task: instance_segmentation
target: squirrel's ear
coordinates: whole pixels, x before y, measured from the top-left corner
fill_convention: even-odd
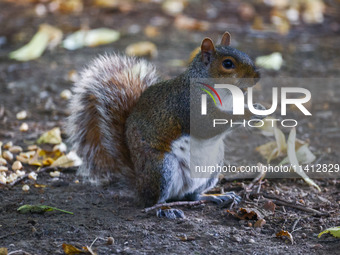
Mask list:
[[[225,32],[222,37],[221,42],[220,44],[224,46],[228,46],[230,45],[231,37],[230,33],[229,32]]]
[[[201,48],[202,60],[204,64],[208,65],[210,63],[211,55],[215,52],[215,48],[214,44],[210,38],[206,38],[202,41],[201,46]]]

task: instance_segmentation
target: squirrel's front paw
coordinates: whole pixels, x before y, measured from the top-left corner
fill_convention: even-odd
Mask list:
[[[175,209],[170,208],[166,209],[159,209],[157,212],[157,217],[161,218],[176,219],[181,218],[185,218],[185,215],[183,211],[179,209]]]
[[[213,202],[217,204],[223,204],[225,205],[233,203],[237,204],[241,202],[241,197],[240,197],[233,192],[226,192],[222,194],[204,194],[200,195],[199,200],[208,201]]]

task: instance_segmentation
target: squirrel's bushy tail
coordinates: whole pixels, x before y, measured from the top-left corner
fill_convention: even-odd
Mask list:
[[[138,100],[142,92],[149,86],[157,82],[158,78],[155,68],[150,64],[143,60],[117,55],[105,55],[96,59],[82,71],[79,81],[77,81],[73,90],[74,94],[72,98],[70,106],[71,114],[68,120],[68,132],[73,148],[82,159],[83,163],[77,172],[84,177],[91,180],[102,181],[110,181],[113,177],[128,176],[134,175],[132,163],[130,158],[125,136],[125,122],[132,109]]]

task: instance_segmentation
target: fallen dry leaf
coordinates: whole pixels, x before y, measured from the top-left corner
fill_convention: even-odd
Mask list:
[[[278,71],[281,67],[283,63],[283,59],[281,53],[277,52],[275,52],[269,55],[263,56],[261,56],[256,58],[255,62],[257,66],[262,67],[266,69],[270,69]]]
[[[302,164],[309,164],[313,162],[316,158],[316,156],[311,152],[309,148],[309,144],[304,144],[298,148],[296,152],[296,155],[299,163]],[[289,162],[288,156],[281,161],[279,165],[281,165],[288,164]],[[297,142],[296,145],[294,146],[297,146]]]
[[[48,166],[54,163],[56,160],[64,155],[65,154],[59,151],[48,151],[40,149],[38,149],[35,153],[33,157],[28,160],[28,164],[30,165],[39,166],[44,166],[42,165]]]
[[[83,250],[81,250],[72,245],[63,243],[62,246],[63,249],[66,255],[84,254],[89,254],[89,253]]]
[[[54,9],[64,13],[79,13],[83,11],[83,1],[81,0],[66,0],[68,1],[62,0],[55,0],[51,2],[55,5],[54,8]]]
[[[273,132],[274,130],[275,141],[272,141],[257,147],[255,150],[261,154],[267,161],[267,163],[268,163],[272,162],[270,161],[286,154],[287,145],[285,139],[285,137],[283,133],[279,128],[275,127],[274,126]]]
[[[7,255],[8,253],[8,249],[4,247],[0,247],[0,255]]]
[[[169,15],[173,15],[174,16],[183,12],[184,9],[188,3],[188,1],[186,0],[165,0],[162,5],[162,8],[165,13]]]
[[[66,155],[64,155],[60,157],[53,162],[51,166],[56,167],[66,168],[69,167],[79,166],[82,162],[81,160],[73,150]]]
[[[264,209],[273,213],[275,212],[276,204],[271,201],[266,201],[264,205],[263,206]]]
[[[93,47],[105,44],[108,44],[116,41],[120,39],[120,34],[118,31],[106,28],[100,28],[96,29],[90,30],[83,29],[76,32],[68,36],[63,42],[63,47],[69,50],[75,50],[84,47]]]
[[[39,139],[37,141],[38,144],[46,143],[51,144],[60,144],[62,141],[61,136],[61,132],[59,126],[48,131],[41,135]]]
[[[51,26],[47,24],[42,24],[39,28],[38,32],[34,35],[30,42],[21,48],[17,50],[10,53],[9,56],[12,60],[13,59],[20,61],[27,61],[32,60],[38,58],[42,55],[46,48],[50,48],[51,49],[57,46],[61,42],[63,34],[61,30],[55,27]]]
[[[175,19],[174,24],[178,29],[191,30],[206,31],[209,29],[210,25],[208,22],[199,20],[182,15],[178,15]]]
[[[84,254],[89,255],[96,255],[98,254],[94,252],[91,247],[85,246],[87,247],[82,247],[82,250],[77,248],[74,246],[69,244],[63,243],[62,247],[66,255]]]
[[[323,1],[321,0],[308,0],[303,2],[304,4],[304,10],[302,14],[303,21],[309,24],[315,24],[322,23],[324,20],[325,5]]]
[[[155,58],[158,54],[157,48],[155,44],[151,42],[147,41],[141,41],[143,42],[134,43],[129,45],[126,49],[126,51],[125,51],[128,56],[132,56],[145,57]]]
[[[267,222],[263,219],[260,219],[256,221],[254,225],[254,228],[262,228],[266,223]]]
[[[296,130],[297,129],[293,128],[290,133],[289,136],[287,143],[287,152],[289,161],[294,168],[295,168],[295,172],[301,176],[308,184],[314,187],[320,191],[321,191],[320,187],[311,179],[309,178],[305,172],[304,172],[299,164],[296,153],[295,149],[296,139]]]
[[[286,237],[290,240],[292,244],[294,243],[293,238],[293,236],[288,231],[282,230],[280,232],[276,233],[276,237],[280,237],[281,238]]]
[[[227,214],[228,213],[237,218],[241,220],[248,220],[259,219],[263,219],[264,217],[262,213],[258,210],[255,208],[239,208],[238,212],[227,210]]]

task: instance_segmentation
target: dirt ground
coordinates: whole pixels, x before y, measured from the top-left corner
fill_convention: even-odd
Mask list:
[[[155,211],[145,213],[136,206],[130,193],[113,186],[96,187],[76,182],[75,169],[63,170],[59,179],[52,179],[48,172],[40,174],[37,183],[47,187],[35,187],[33,180],[25,180],[12,187],[0,185],[0,247],[6,247],[9,252],[21,250],[18,254],[63,254],[62,243],[71,244],[79,247],[90,246],[100,254],[338,254],[340,247],[339,240],[331,236],[316,237],[323,229],[340,225],[340,181],[334,178],[314,180],[322,188],[319,193],[300,179],[265,179],[260,185],[256,184],[249,190],[244,189],[251,183],[251,179],[235,180],[228,176],[218,185],[226,191],[234,191],[243,197],[243,202],[235,208],[255,208],[263,214],[266,222],[261,228],[253,228],[257,219],[240,220],[230,215],[225,207],[212,204],[179,207],[186,215],[185,219],[170,220],[157,218]],[[131,43],[149,39],[157,45],[159,55],[150,61],[155,63],[164,78],[175,76],[184,70],[185,66],[176,64],[180,60],[187,60],[191,52],[206,35],[216,40],[226,30],[232,33],[232,45],[249,54],[252,58],[278,51],[282,53],[285,63],[280,71],[261,70],[262,77],[301,77],[334,78],[339,77],[340,63],[340,7],[337,1],[328,1],[324,22],[316,25],[302,23],[291,28],[289,34],[284,36],[272,31],[256,31],[251,28],[251,22],[241,19],[237,11],[240,1],[192,1],[184,14],[199,19],[203,17],[211,23],[210,31],[190,31],[177,29],[173,25],[173,17],[162,12],[160,5],[147,1],[135,3],[130,11],[93,8],[87,0],[84,9],[80,14],[66,14],[55,12],[40,18],[34,13],[35,3],[23,5],[0,0],[0,141],[5,143],[10,141],[25,148],[36,140],[43,132],[55,127],[63,127],[68,115],[67,102],[59,97],[60,92],[73,86],[68,74],[73,70],[78,71],[98,54],[115,51],[122,51]],[[298,138],[308,141],[318,163],[339,163],[340,153],[340,98],[340,87],[336,86],[329,89],[319,88],[319,93],[313,95],[312,119],[301,119],[297,132]],[[59,27],[65,33],[70,33],[85,25],[91,28],[106,27],[117,29],[123,33],[121,39],[113,44],[71,51],[58,47],[52,51],[47,51],[39,59],[27,62],[17,62],[8,58],[8,53],[27,43],[43,22]],[[254,149],[272,139],[261,135],[259,131],[247,132],[240,130],[227,139],[226,158],[234,165],[249,165],[265,161]],[[16,209],[23,204],[44,204],[71,211],[74,215],[57,212],[47,212],[43,214],[19,214]],[[151,22],[160,24],[160,36],[151,39],[143,34],[143,28]],[[26,121],[31,129],[25,133],[19,132],[20,121],[16,119],[16,113],[22,110],[29,112]],[[268,22],[270,10],[268,6],[254,4],[257,14],[263,17],[264,22]],[[287,238],[275,237],[282,229],[292,233],[293,243]],[[257,92],[263,99],[270,91],[263,84]],[[271,201],[276,205],[274,213],[266,211],[262,208]],[[24,184],[30,184],[29,192],[21,191]],[[114,237],[114,244],[107,245],[107,237]],[[67,139],[63,128],[62,137]]]

